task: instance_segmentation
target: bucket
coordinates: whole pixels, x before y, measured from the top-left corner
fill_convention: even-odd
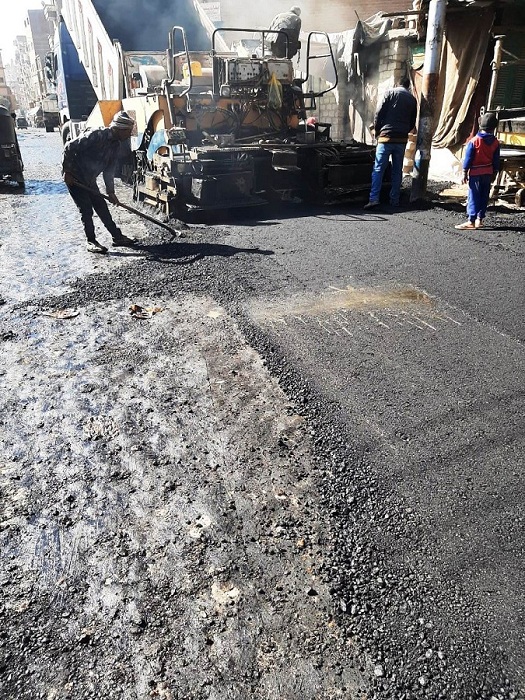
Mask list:
[[[192,76],[197,77],[202,76],[202,67],[200,61],[191,61],[190,64]],[[184,63],[182,67],[184,80],[188,80],[190,73],[187,63]]]

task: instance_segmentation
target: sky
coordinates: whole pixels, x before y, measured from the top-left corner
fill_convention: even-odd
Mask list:
[[[13,41],[17,35],[25,34],[24,21],[26,14],[29,9],[42,9],[42,4],[41,0],[0,0],[0,48],[4,64],[10,62],[14,57]]]

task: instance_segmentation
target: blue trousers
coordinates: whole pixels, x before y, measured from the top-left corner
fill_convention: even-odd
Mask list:
[[[379,202],[382,183],[384,173],[390,158],[392,161],[392,168],[390,198],[390,202],[393,206],[399,204],[400,191],[403,175],[403,160],[406,147],[406,143],[378,143],[376,150],[374,167],[372,173],[372,184],[369,199],[372,202]]]
[[[467,214],[470,220],[474,222],[476,218],[485,219],[486,211],[488,205],[492,180],[493,175],[482,175],[470,176],[468,185]]]

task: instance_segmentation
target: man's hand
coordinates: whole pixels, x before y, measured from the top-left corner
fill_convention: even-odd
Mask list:
[[[462,179],[462,184],[467,184],[469,179],[468,171],[464,169]]]
[[[67,186],[71,186],[75,185],[76,180],[73,174],[69,172],[64,172],[64,181]]]
[[[119,205],[120,203],[114,191],[110,193],[108,193],[108,198],[111,203],[115,205]]]

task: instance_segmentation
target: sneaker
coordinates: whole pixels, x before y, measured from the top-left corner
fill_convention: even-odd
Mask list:
[[[462,230],[466,230],[475,229],[476,227],[474,222],[468,221],[461,224],[455,225],[455,229]]]
[[[107,247],[104,246],[94,239],[93,241],[88,241],[87,246],[87,251],[93,253],[106,254],[108,251]]]
[[[120,233],[120,234],[114,236],[113,239],[113,244],[112,242],[113,247],[132,247],[136,244],[133,240],[124,235],[125,234]]]
[[[483,228],[484,224],[484,220],[479,218],[478,217],[475,221],[475,225],[474,223],[476,229]]]
[[[379,205],[379,201],[371,200],[366,204],[364,205],[364,209],[370,209],[378,206]]]

